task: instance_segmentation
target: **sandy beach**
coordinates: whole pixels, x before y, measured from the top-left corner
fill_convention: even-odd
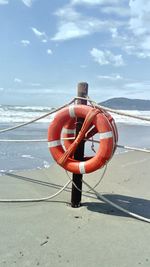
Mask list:
[[[71,195],[70,186],[58,196],[50,201],[34,203],[0,203],[0,234],[1,238],[0,253],[0,266],[19,267],[40,266],[47,267],[52,266],[54,267],[59,266],[80,267],[89,266],[94,267],[101,266],[105,267],[150,266],[150,248],[149,244],[150,236],[150,226],[149,224],[130,217],[107,204],[98,200],[93,193],[84,192],[82,196],[82,207],[75,209],[70,206]],[[149,176],[150,170],[150,159],[149,154],[138,152],[129,152],[123,154],[115,155],[108,165],[106,174],[96,190],[112,201],[131,211],[146,217],[150,219],[150,192],[149,194],[150,182]],[[50,168],[46,169],[19,172],[6,174],[0,177],[0,198],[39,198],[48,196],[54,193],[58,190],[67,182],[68,178],[64,170],[54,164]],[[101,170],[83,177],[93,187],[101,177],[102,171]],[[87,191],[87,189],[84,185],[83,189]]]

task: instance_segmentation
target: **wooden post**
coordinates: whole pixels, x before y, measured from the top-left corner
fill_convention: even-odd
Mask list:
[[[77,189],[78,188],[82,191],[82,174],[73,174],[73,181],[74,183],[72,186],[71,205],[72,207],[76,208],[81,206],[81,202],[82,192]],[[84,82],[78,84],[77,93],[77,95],[78,97],[87,98],[88,94],[88,84]],[[84,141],[82,141],[78,146],[75,152],[74,157],[76,160],[83,161],[84,155]],[[76,137],[81,129],[84,120],[83,118],[79,118],[77,119],[76,132]],[[83,100],[79,99],[77,100],[77,104],[82,104],[86,105],[87,104],[87,100]],[[75,183],[76,186],[78,187],[76,188],[74,185]]]

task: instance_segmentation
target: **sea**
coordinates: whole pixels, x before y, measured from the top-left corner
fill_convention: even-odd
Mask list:
[[[47,146],[47,141],[37,142],[28,142],[23,140],[43,140],[43,139],[47,140],[47,131],[50,124],[54,116],[54,114],[46,117],[38,121],[28,125],[9,131],[0,134],[0,175],[4,175],[5,173],[24,170],[31,170],[36,169],[47,168],[54,163]],[[115,120],[117,126],[119,137],[118,144],[123,145],[141,148],[145,148],[150,149],[150,122],[143,121],[136,119],[127,117],[121,115],[111,114]],[[0,130],[7,129],[7,128],[16,126],[22,123],[28,122],[53,110],[51,107],[35,106],[20,106],[4,105],[0,105]],[[136,115],[142,117],[146,117],[150,118],[150,111],[126,110],[125,112],[129,114]],[[129,151],[126,149],[122,149],[118,148],[115,153],[124,153]],[[86,149],[87,153],[90,153],[91,145],[92,144],[88,144]],[[21,142],[16,142],[16,140],[22,140]]]

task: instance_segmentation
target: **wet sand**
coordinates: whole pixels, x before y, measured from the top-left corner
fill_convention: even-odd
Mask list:
[[[94,194],[87,192],[82,194],[82,207],[75,209],[70,207],[70,203],[71,195],[70,186],[58,196],[50,201],[34,203],[0,203],[0,266],[19,267],[39,266],[46,267],[56,267],[60,266],[79,267],[95,267],[100,266],[107,267],[150,266],[150,248],[149,244],[150,236],[150,224],[135,219],[130,217],[107,204],[98,200]],[[137,152],[129,152],[123,154],[115,155],[108,165],[106,173],[102,181],[96,190],[112,201],[131,211],[146,217],[150,219],[150,155],[145,153]],[[39,198],[48,196],[54,193],[62,187],[68,180],[66,173],[59,167],[55,164],[47,169],[9,173],[0,177],[0,198]],[[93,187],[101,177],[102,171],[101,170],[83,177]],[[87,190],[84,185],[83,189]]]

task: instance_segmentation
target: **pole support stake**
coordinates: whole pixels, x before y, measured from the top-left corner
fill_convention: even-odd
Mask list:
[[[72,184],[71,202],[71,206],[74,208],[77,208],[81,206],[82,188],[82,174],[73,174],[72,181],[73,179],[74,184]],[[82,83],[78,83],[77,91],[77,95],[78,97],[87,98],[88,94],[88,83],[84,82],[80,82]],[[84,141],[81,141],[76,150],[74,155],[74,159],[81,161],[83,161],[84,157]],[[84,120],[83,118],[79,118],[77,119],[76,130],[76,136],[77,136],[82,127],[82,125]],[[77,102],[77,104],[87,105],[87,99],[78,99]],[[78,187],[79,189],[79,190],[77,189]],[[76,184],[76,188],[75,186]]]

